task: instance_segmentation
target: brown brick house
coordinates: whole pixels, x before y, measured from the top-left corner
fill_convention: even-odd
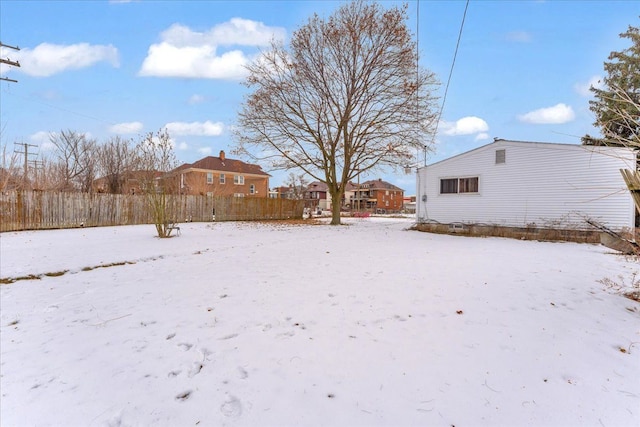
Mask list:
[[[351,205],[353,210],[381,211],[386,213],[402,211],[403,207],[404,190],[380,179],[367,181],[362,183],[353,190],[353,196],[351,200]]]
[[[190,164],[183,164],[169,173],[164,179],[173,179],[181,194],[197,195],[251,197],[268,197],[270,175],[263,171],[260,166],[251,164],[238,160],[226,158],[225,152],[221,151],[219,157],[209,156]]]

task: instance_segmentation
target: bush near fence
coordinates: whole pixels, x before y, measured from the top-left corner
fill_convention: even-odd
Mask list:
[[[33,191],[10,191],[0,193],[0,232],[10,231],[122,225],[153,224],[153,218],[145,195],[134,195]],[[186,195],[170,195],[169,201],[173,206],[177,222],[196,221],[272,220],[302,218],[303,201],[282,199],[218,197]]]

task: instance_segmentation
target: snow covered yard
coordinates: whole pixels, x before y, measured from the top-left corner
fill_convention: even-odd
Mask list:
[[[636,261],[612,254],[603,246],[450,236],[407,231],[410,219],[350,219],[344,227],[242,223],[182,224],[182,236],[169,239],[155,239],[153,226],[138,226],[11,233],[0,234],[0,275],[3,279],[34,275],[42,278],[0,285],[0,422],[3,426],[44,425],[85,426],[119,425],[214,426],[417,425],[464,426],[487,425],[571,425],[640,426],[640,304],[607,291],[600,280],[629,278],[640,269]]]

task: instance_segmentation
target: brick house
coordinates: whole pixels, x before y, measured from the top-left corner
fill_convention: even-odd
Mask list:
[[[269,179],[270,175],[263,171],[260,166],[233,159],[226,158],[224,151],[220,151],[219,157],[209,156],[190,164],[183,164],[169,173],[168,177],[174,179],[181,194],[219,196],[252,197],[268,197],[269,191]]]
[[[305,197],[305,206],[308,207],[315,208],[319,207],[324,210],[330,210],[332,207],[332,200],[326,183],[315,181],[308,185]],[[346,184],[344,193],[340,204],[341,208],[346,208],[351,206],[349,204],[353,197],[354,193],[358,186],[350,182]]]
[[[357,210],[362,210],[387,213],[392,212],[397,212],[403,210],[404,194],[404,190],[380,179],[367,181],[362,183],[353,190],[353,196],[351,200],[352,209]]]

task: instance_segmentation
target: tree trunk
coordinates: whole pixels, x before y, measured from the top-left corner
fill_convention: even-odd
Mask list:
[[[335,190],[329,188],[331,197],[331,201],[332,219],[330,225],[341,225],[341,202],[343,191]]]

